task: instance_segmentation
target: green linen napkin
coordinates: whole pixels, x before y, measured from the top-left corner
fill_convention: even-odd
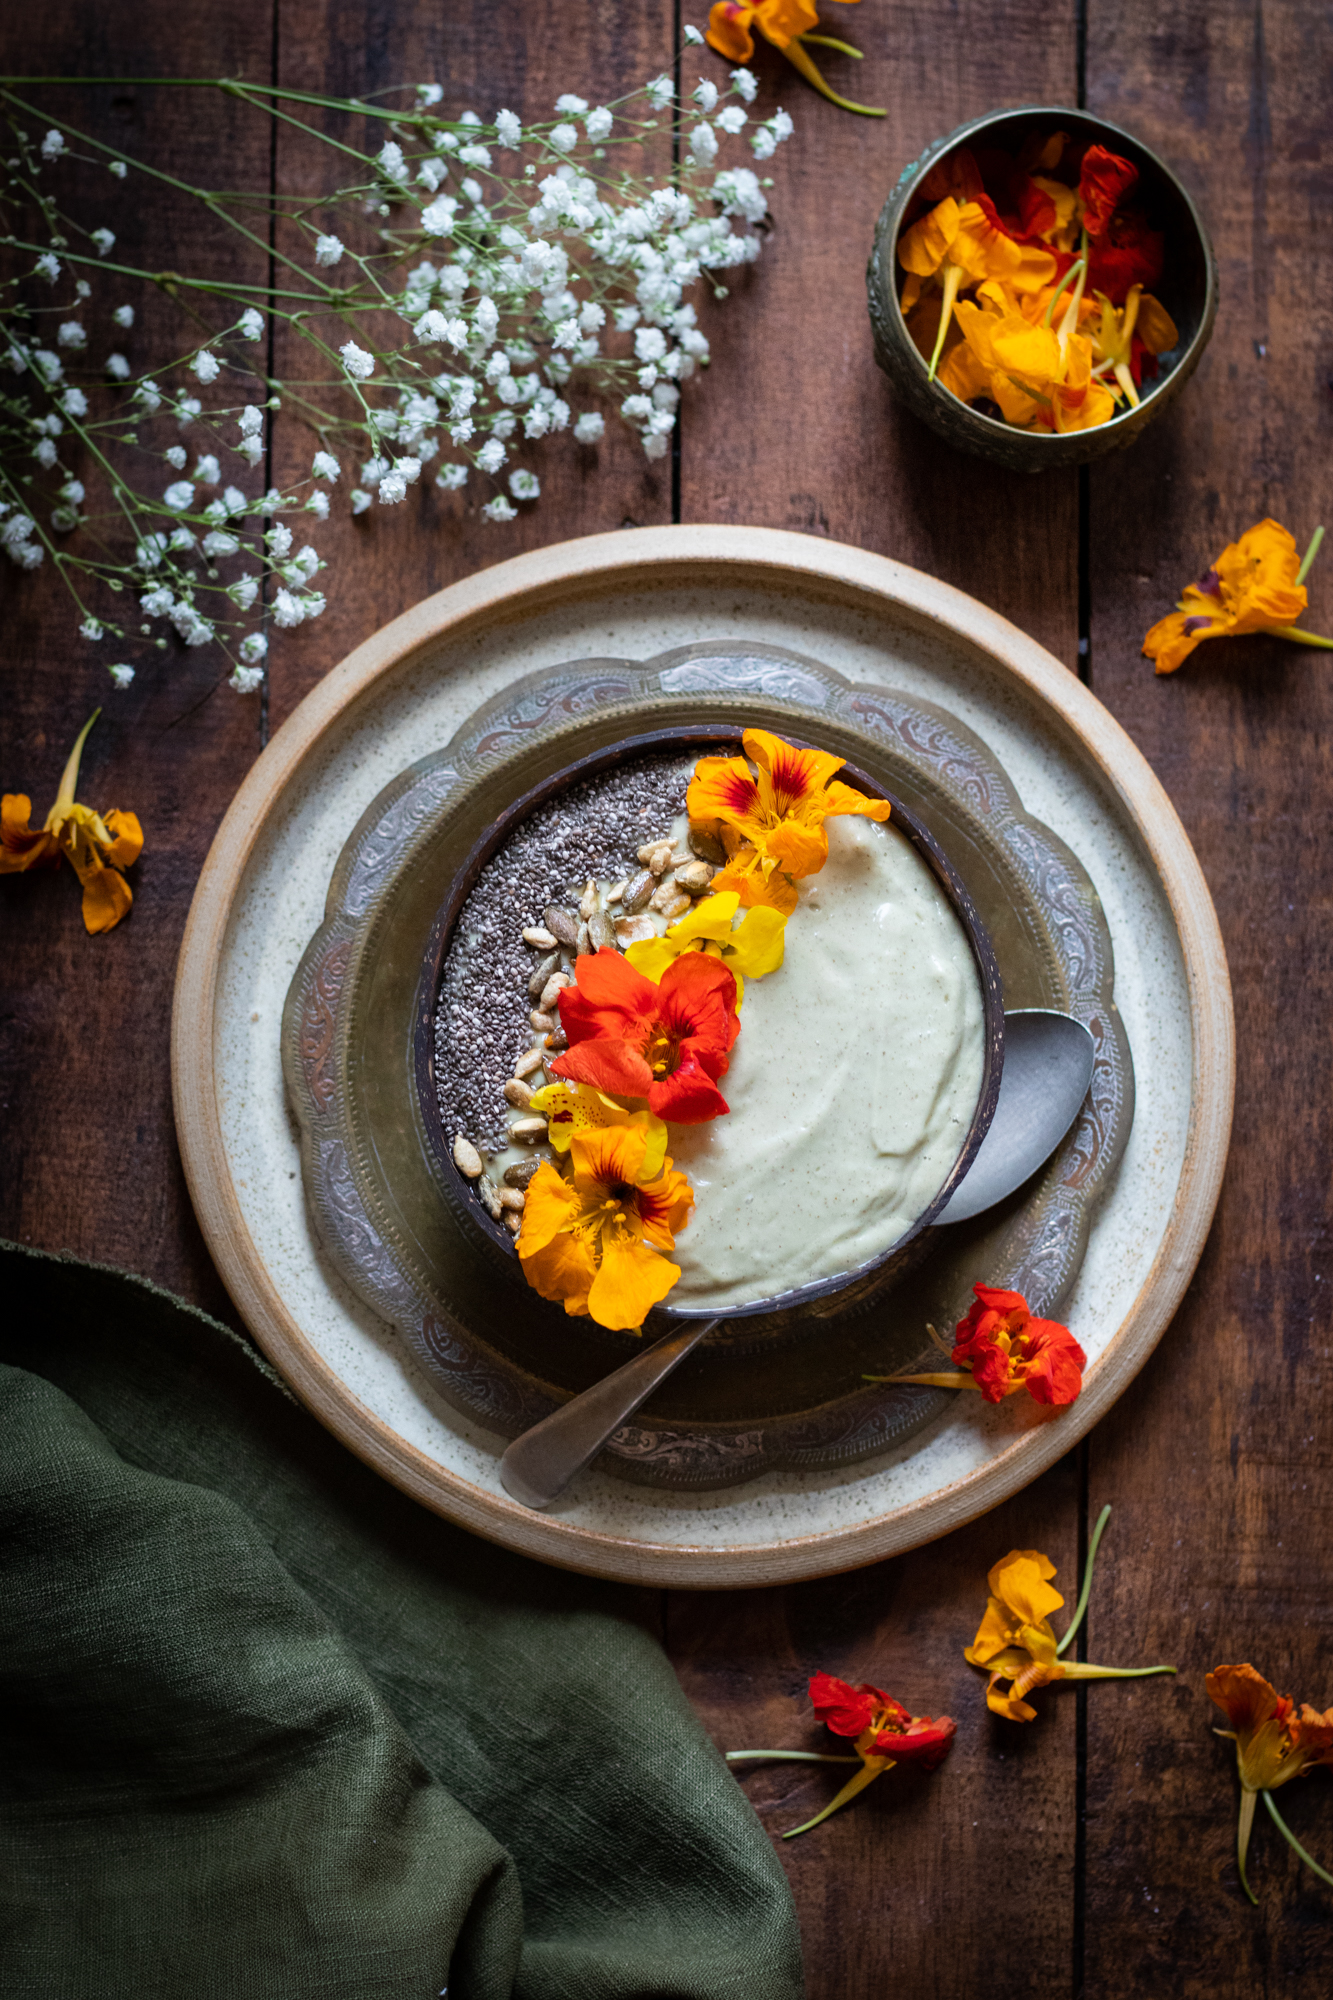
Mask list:
[[[302,1410],[241,1339],[178,1300],[122,1273],[0,1245],[0,1664],[0,1991],[10,2000],[428,2000],[446,1988],[458,2000],[786,2000],[802,1991],[795,1915],[782,1873],[758,1821],[697,1723],[647,1625],[655,1599],[519,1559],[435,1518],[364,1468]]]

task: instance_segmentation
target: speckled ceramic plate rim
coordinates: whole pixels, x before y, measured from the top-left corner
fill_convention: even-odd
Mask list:
[[[1160,1338],[1198,1261],[1217,1200],[1229,1136],[1234,1076],[1234,1033],[1225,957],[1206,882],[1166,794],[1131,740],[1076,678],[1027,636],[964,594],[887,559],[821,540],[778,531],[694,526],[628,531],[555,546],[489,569],[427,600],[366,642],[325,678],[281,729],[243,784],[214,841],[194,898],[179,961],[172,1033],[173,1086],[183,1163],[206,1240],[245,1320],[302,1399],[352,1449],[422,1502],[492,1538],[554,1563],[633,1581],[713,1587],[766,1583],[853,1567],[930,1539],[994,1506],[1062,1454],[1110,1407]],[[302,1327],[265,1264],[244,1208],[223,1130],[217,1011],[228,933],[250,866],[304,763],[357,718],[382,681],[448,641],[458,645],[538,615],[607,614],[607,594],[702,588],[771,591],[784,600],[945,644],[975,673],[1010,680],[1043,729],[1087,772],[1156,876],[1178,944],[1190,1039],[1191,1092],[1171,1210],[1132,1304],[1089,1368],[1083,1397],[1055,1419],[1026,1416],[983,1463],[900,1506],[825,1531],[738,1542],[652,1539],[529,1512],[455,1473],[402,1436],[349,1388]]]

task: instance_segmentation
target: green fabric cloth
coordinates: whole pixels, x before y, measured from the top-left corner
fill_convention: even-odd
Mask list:
[[[302,1410],[245,1343],[216,1322],[126,1274],[0,1245],[0,1664],[0,1993],[22,2000],[429,2000],[447,1986],[452,2000],[786,2000],[802,1991],[796,1921],[784,1877],[758,1821],[693,1716],[649,1627],[658,1599],[530,1563],[436,1519],[365,1469]]]

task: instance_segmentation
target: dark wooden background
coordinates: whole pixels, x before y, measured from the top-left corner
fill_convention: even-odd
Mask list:
[[[1178,677],[1159,683],[1138,653],[1142,633],[1226,541],[1267,513],[1305,540],[1327,504],[1333,427],[1333,44],[1320,0],[968,0],[871,0],[825,13],[868,59],[828,66],[854,95],[890,108],[880,123],[837,113],[762,44],[760,114],[786,104],[799,130],[774,163],[774,238],[726,308],[707,315],[716,361],[687,391],[678,466],[648,467],[630,442],[608,445],[594,474],[571,448],[546,452],[543,502],[505,529],[424,485],[396,515],[331,523],[321,545],[336,557],[326,618],[274,645],[268,704],[228,692],[208,651],[149,656],[131,692],[107,697],[102,654],[78,641],[51,578],[6,571],[2,783],[47,804],[72,735],[97,700],[108,704],[85,761],[87,799],[137,809],[148,831],[132,919],[106,939],[86,938],[70,878],[2,883],[0,1227],[13,1238],[127,1266],[234,1320],[191,1215],[172,1132],[167,1044],[174,961],[196,875],[223,810],[270,732],[345,651],[427,592],[539,542],[636,523],[728,520],[803,530],[888,553],[972,592],[1039,638],[1107,703],[1163,777],[1210,879],[1231,960],[1239,1038],[1239,1091],[1230,1170],[1209,1245],[1176,1323],[1117,1409],[1082,1447],[1011,1504],[937,1545],[858,1573],[762,1594],[669,1594],[662,1628],[685,1687],[722,1746],[811,1743],[803,1683],[815,1666],[885,1684],[914,1708],[960,1719],[953,1757],[927,1781],[893,1773],[844,1816],[782,1851],[804,1922],[810,1993],[820,1999],[1208,1994],[1226,2000],[1333,1989],[1333,1894],[1300,1869],[1260,1814],[1252,1865],[1262,1907],[1241,1899],[1232,1858],[1234,1767],[1202,1685],[1215,1661],[1251,1658],[1284,1689],[1331,1702],[1329,1217],[1330,821],[1333,701],[1327,657],[1262,639],[1204,648]],[[1183,175],[1212,230],[1221,268],[1221,312],[1209,354],[1178,405],[1130,452],[1084,474],[1021,480],[954,457],[893,406],[872,359],[862,275],[874,217],[900,169],[932,137],[993,106],[1084,103],[1137,132]],[[2,59],[10,73],[244,75],[343,94],[438,77],[449,107],[545,116],[562,88],[606,98],[670,64],[677,35],[671,0],[395,0],[371,9],[337,0],[230,0],[218,7],[125,1],[12,14]],[[960,1651],[975,1629],[988,1565],[1012,1545],[1043,1547],[1072,1578],[1091,1513],[1116,1505],[1088,1630],[1093,1659],[1179,1662],[1180,1680],[1048,1691],[1028,1729],[991,1720]],[[310,166],[297,145],[222,98],[100,85],[46,97],[100,135],[197,180],[307,188]],[[202,260],[210,241],[198,216],[143,187],[106,205],[126,251],[160,266]],[[827,1797],[828,1777],[780,1767],[745,1780],[764,1822],[779,1831]],[[1321,1772],[1282,1793],[1282,1807],[1309,1847],[1333,1861],[1333,1796]],[[1333,630],[1333,558],[1312,583],[1311,628]],[[129,352],[148,358],[164,307],[147,300]],[[277,422],[275,477],[310,449]],[[685,73],[723,68],[706,52]]]

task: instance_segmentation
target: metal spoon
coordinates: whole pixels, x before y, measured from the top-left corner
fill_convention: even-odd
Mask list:
[[[942,1224],[970,1219],[1021,1186],[1050,1156],[1076,1118],[1091,1081],[1095,1050],[1089,1030],[1066,1014],[1037,1009],[1006,1013],[1004,1069],[994,1118],[968,1174],[937,1219]],[[688,1319],[590,1388],[577,1395],[511,1443],[501,1458],[498,1474],[507,1493],[522,1504],[538,1511],[550,1505],[660,1384],[721,1321]]]

